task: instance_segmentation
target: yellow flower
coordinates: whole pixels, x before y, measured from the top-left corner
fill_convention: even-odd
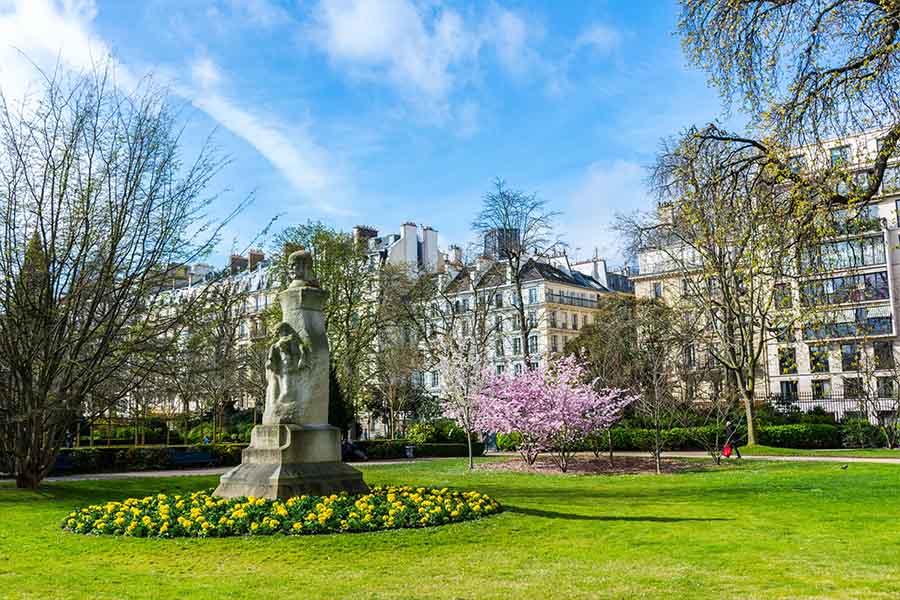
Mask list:
[[[251,523],[251,531],[256,531],[258,528],[258,524],[254,522],[255,523]]]
[[[294,524],[293,522],[292,528],[294,531],[298,531],[302,529],[303,526],[301,522],[295,522]]]

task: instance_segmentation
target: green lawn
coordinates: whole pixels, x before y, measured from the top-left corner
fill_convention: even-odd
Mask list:
[[[168,540],[81,536],[60,531],[58,522],[76,505],[158,492],[176,492],[214,486],[216,477],[194,477],[50,483],[39,493],[22,492],[0,483],[0,595],[4,598],[578,598],[618,597],[733,598],[896,598],[900,590],[900,465],[853,464],[843,471],[838,464],[749,462],[678,474],[598,477],[466,472],[459,460],[364,468],[369,483],[403,483],[474,488],[495,496],[508,509],[503,514],[478,521],[431,529],[330,536]]]
[[[754,446],[744,446],[740,448],[742,454],[757,456],[808,456],[841,457],[880,458],[891,458],[900,459],[900,450],[896,449],[843,449],[809,450],[781,448],[758,445]]]

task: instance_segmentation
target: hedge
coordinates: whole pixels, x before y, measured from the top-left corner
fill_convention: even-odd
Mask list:
[[[767,446],[802,449],[841,448],[842,442],[846,445],[846,436],[841,426],[821,424],[794,424],[790,425],[770,425],[757,428],[757,442]],[[704,450],[706,446],[724,443],[724,431],[714,426],[703,427],[675,428],[661,431],[663,447],[668,450]],[[654,444],[654,431],[650,429],[626,428],[614,428],[610,431],[614,450],[650,450]],[[606,431],[596,437],[588,440],[582,450],[608,451],[608,440]],[[498,449],[503,450],[514,450],[519,437],[516,433],[508,435],[498,435]],[[740,431],[737,443],[741,444],[745,443],[745,432]]]
[[[130,446],[118,447],[112,446],[67,448],[61,449],[52,473],[58,474],[175,469],[209,466],[233,466],[240,463],[242,450],[247,444],[212,444],[192,446]],[[468,455],[467,445],[463,443],[437,443],[415,444],[405,440],[375,440],[356,442],[371,460],[406,458],[406,446],[414,446],[413,457],[463,457]],[[473,453],[480,456],[484,451],[484,443],[473,443]]]

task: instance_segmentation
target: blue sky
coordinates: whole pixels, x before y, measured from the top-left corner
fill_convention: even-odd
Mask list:
[[[126,86],[149,74],[170,88],[186,119],[185,153],[190,156],[213,129],[217,146],[233,160],[215,183],[226,204],[254,192],[256,200],[227,230],[219,253],[242,247],[275,215],[279,215],[278,227],[315,218],[349,230],[356,223],[371,224],[386,234],[406,220],[438,228],[443,246],[471,240],[470,223],[494,177],[504,177],[511,186],[538,194],[563,214],[557,227],[575,254],[588,255],[597,247],[614,262],[621,262],[620,244],[610,229],[615,213],[647,208],[652,204],[644,187],[645,171],[662,137],[721,116],[721,103],[701,73],[687,66],[674,33],[678,8],[673,0],[616,0],[581,2],[455,2],[399,0],[296,1],[257,0],[101,1],[0,0],[0,85],[6,95],[22,94],[30,73],[21,54],[40,64],[52,64],[58,57],[67,68],[84,69],[96,58],[111,54]]]

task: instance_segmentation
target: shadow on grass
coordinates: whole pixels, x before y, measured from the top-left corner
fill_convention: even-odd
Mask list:
[[[544,518],[568,520],[603,521],[646,522],[657,522],[664,523],[687,522],[731,521],[735,519],[716,517],[670,517],[648,516],[618,516],[596,515],[584,515],[551,511],[506,505],[503,511]]]

